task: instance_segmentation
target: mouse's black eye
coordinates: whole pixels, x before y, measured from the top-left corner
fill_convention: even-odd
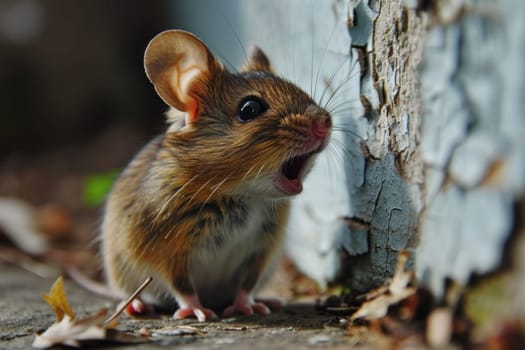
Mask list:
[[[241,122],[247,122],[251,120],[265,112],[267,108],[263,101],[256,97],[251,96],[246,98],[242,100],[239,106],[237,114],[238,118]]]

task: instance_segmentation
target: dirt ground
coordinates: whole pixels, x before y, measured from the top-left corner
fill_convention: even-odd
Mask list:
[[[151,330],[184,325],[193,329],[195,334],[181,335],[167,335],[151,337],[148,342],[139,344],[116,344],[104,343],[92,344],[90,348],[117,349],[155,349],[175,346],[182,349],[303,349],[323,348],[340,349],[354,348],[359,349],[373,348],[369,340],[365,342],[363,337],[350,336],[346,330],[347,320],[343,317],[323,312],[315,308],[314,302],[306,302],[298,304],[292,303],[281,310],[266,316],[241,316],[202,323],[191,320],[175,321],[168,316],[158,319],[133,319],[128,316],[122,316],[118,330],[136,331],[142,328]],[[41,295],[48,292],[54,280],[49,278],[42,278],[16,267],[0,264],[0,320],[0,349],[30,349],[35,333],[44,330],[55,321],[54,311],[42,300]],[[95,296],[80,288],[73,281],[66,281],[65,288],[70,304],[79,318],[105,307],[114,307],[113,303]]]

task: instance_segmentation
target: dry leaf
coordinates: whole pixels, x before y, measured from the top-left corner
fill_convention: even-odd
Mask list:
[[[49,294],[41,296],[52,308],[55,312],[56,317],[58,322],[62,321],[64,314],[68,316],[72,321],[75,317],[75,316],[70,306],[63,288],[63,279],[61,275],[54,283],[51,288]]]
[[[416,287],[408,287],[413,278],[413,274],[405,269],[408,258],[408,252],[401,252],[399,255],[395,273],[391,281],[388,286],[379,288],[367,294],[366,300],[355,313],[351,317],[352,320],[361,319],[371,320],[383,317],[387,314],[389,306],[396,304],[408,297],[416,292]]]
[[[107,315],[107,309],[98,311],[98,313],[80,320],[71,319],[67,314],[59,321],[50,326],[45,332],[36,336],[32,345],[34,348],[45,349],[57,345],[65,345],[79,347],[82,340],[102,340],[106,339],[106,329],[102,327]]]
[[[137,335],[112,329],[115,325],[116,319],[122,311],[118,311],[108,318],[108,309],[103,309],[94,314],[81,319],[76,319],[67,299],[63,286],[63,280],[60,276],[55,282],[51,288],[49,294],[43,296],[43,298],[53,309],[56,315],[57,321],[41,334],[37,334],[32,345],[34,348],[45,349],[58,345],[64,345],[80,347],[82,341],[108,341],[126,343],[144,342],[148,338]],[[147,280],[132,297],[136,297],[147,285],[151,280]]]

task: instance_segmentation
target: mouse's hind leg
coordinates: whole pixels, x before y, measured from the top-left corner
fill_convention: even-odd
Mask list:
[[[244,271],[245,278],[235,295],[232,305],[228,306],[223,313],[224,316],[230,316],[236,313],[241,313],[247,315],[257,314],[264,315],[270,314],[272,309],[278,309],[282,307],[283,303],[276,299],[268,300],[254,298],[254,292],[265,269],[269,258],[266,252],[271,250],[264,250],[261,252],[253,256],[243,268],[247,270]]]
[[[216,313],[210,309],[203,307],[190,279],[186,268],[173,269],[174,275],[172,285],[172,292],[180,308],[174,313],[173,318],[176,319],[182,319],[192,317],[196,317],[200,323],[217,317]],[[183,262],[180,266],[187,266]]]
[[[223,316],[231,316],[236,313],[241,313],[247,315],[259,314],[262,315],[267,315],[271,313],[271,309],[281,308],[282,304],[277,300],[273,300],[255,299],[252,294],[244,289],[240,289],[237,293],[234,300],[232,304],[223,311]]]

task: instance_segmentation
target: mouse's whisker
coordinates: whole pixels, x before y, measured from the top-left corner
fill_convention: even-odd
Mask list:
[[[333,116],[341,114],[345,114],[360,115],[361,113],[361,108],[355,104],[356,100],[352,101],[347,101],[327,110]]]
[[[243,181],[246,180],[246,179],[252,171],[255,166],[255,164],[253,164],[246,172],[244,176],[241,178],[241,182],[245,182]]]
[[[213,50],[219,59],[226,64],[227,69],[231,72],[235,73],[239,73],[239,71],[236,65],[232,63],[230,59],[228,59],[224,53],[220,50],[215,48]]]
[[[216,176],[213,177],[209,179],[203,184],[202,184],[198,190],[194,192],[192,196],[187,203],[187,206],[190,206],[195,198],[203,189],[207,187],[210,182],[216,178]]]
[[[345,166],[345,164],[352,164],[358,154],[353,150],[345,147],[344,143],[335,143],[331,143],[327,145],[325,152],[326,156],[329,157],[331,164]]]
[[[230,178],[231,174],[227,176],[221,181],[217,184],[213,186],[210,187],[213,188],[214,188],[203,202],[198,212],[197,216],[201,216],[200,215],[204,207],[218,190],[219,190],[219,188],[223,186],[226,181]]]
[[[350,155],[351,156],[359,156],[360,153],[357,152],[342,141],[336,139],[332,139],[330,143],[328,145],[328,152],[333,152],[338,155],[342,155],[346,157],[342,160],[348,161],[346,162],[351,161]]]
[[[337,190],[337,188],[333,188],[338,185],[337,179],[338,181],[337,174],[345,173],[345,164],[350,164],[342,159],[341,158],[337,148],[332,144],[328,144],[326,151],[326,158],[325,158],[327,165],[328,172],[331,180],[330,182],[332,189]]]
[[[319,105],[324,107],[327,105],[323,103],[326,93],[328,93],[331,87],[334,80],[338,75],[338,74],[348,61],[348,59],[344,59],[337,65],[335,70],[329,75],[328,79],[325,83],[325,86],[318,101],[319,101]]]
[[[325,104],[324,108],[328,111],[332,112],[333,110],[342,106],[350,105],[354,105],[357,102],[361,102],[361,97],[357,96],[356,97],[350,98],[345,98],[344,101],[338,101],[336,104],[334,100],[334,104],[332,105],[329,103]],[[345,91],[342,92],[346,92],[346,89]]]
[[[347,133],[352,135],[361,141],[363,138],[356,130],[349,127],[346,127],[335,125],[332,128],[332,132],[335,133]],[[330,140],[333,140],[335,142],[337,141],[342,142],[333,138]]]
[[[350,103],[361,102],[361,96],[357,90],[356,85],[360,83],[358,81],[356,84],[355,80],[349,81],[354,77],[348,77],[348,79],[346,78],[332,91],[329,97],[323,106],[326,110],[332,109],[342,103]],[[338,96],[344,97],[340,99],[335,98]]]
[[[266,164],[263,164],[259,169],[255,177],[255,179],[258,179],[261,173],[266,166]]]
[[[344,158],[350,158],[348,154],[344,155],[344,152],[341,152],[341,149],[330,143],[327,146],[325,150],[321,156],[323,159],[323,163],[317,162],[316,163],[315,167],[319,167],[318,171],[324,171],[326,175],[324,176],[330,181],[326,181],[330,184],[330,191],[336,191],[339,189],[335,187],[340,184],[340,179],[337,174],[345,174],[345,164],[349,164],[349,162],[344,160]]]
[[[292,39],[291,37],[292,49],[292,53],[291,57],[292,61],[292,78],[295,83],[297,78],[296,71],[296,52],[297,32],[296,34],[297,28],[297,22],[295,21],[293,15],[294,13],[289,7],[288,12],[290,16],[289,21],[290,25],[293,25],[293,28],[288,32],[293,33]],[[289,45],[284,45],[287,46]]]
[[[314,56],[315,46],[315,35],[312,34],[316,32],[315,10],[314,12],[314,1],[310,0],[310,21],[312,28],[312,33],[310,36],[310,55],[311,53],[310,62],[310,96],[313,96],[313,92],[314,72],[314,60],[315,54]]]
[[[157,222],[165,211],[171,202],[175,199],[177,195],[183,191],[188,185],[200,175],[202,174],[202,172],[200,173],[195,175],[176,191],[166,200],[157,214],[153,222]]]
[[[246,62],[249,60],[247,52],[245,43],[242,41],[238,31],[235,28],[231,20],[226,15],[221,7],[219,5],[219,10],[224,20],[228,25],[231,31],[234,35],[237,43],[241,49],[244,56],[244,58]]]
[[[338,26],[338,23],[335,23],[329,35],[329,37],[326,44],[326,47],[324,48],[320,63],[317,68],[317,70],[312,97],[313,98],[315,99],[316,94],[322,67],[324,67],[324,62],[330,45],[336,30]]]
[[[328,108],[332,100],[336,97],[340,90],[360,72],[360,71],[355,69],[355,62],[351,67],[349,72],[343,80],[331,92],[326,102],[320,101],[320,105],[324,108]],[[336,74],[331,76],[328,82],[324,92],[321,98],[324,98],[324,95],[332,85],[333,81],[337,75],[338,71],[344,66],[342,65],[337,69]],[[342,63],[346,63],[346,60],[342,62]]]
[[[246,46],[241,39],[239,32],[235,28],[231,20],[224,11],[222,7],[218,6],[212,9],[212,11],[216,10],[216,12],[219,12],[223,19],[225,23],[226,23],[236,39],[237,43],[239,46],[246,61],[248,60],[247,49],[246,51]],[[226,63],[230,71],[235,73],[239,73],[237,66],[227,59],[227,55],[223,55],[225,54],[216,48],[218,47],[213,47],[213,51],[217,53],[221,60]],[[229,56],[232,57],[231,53]]]

